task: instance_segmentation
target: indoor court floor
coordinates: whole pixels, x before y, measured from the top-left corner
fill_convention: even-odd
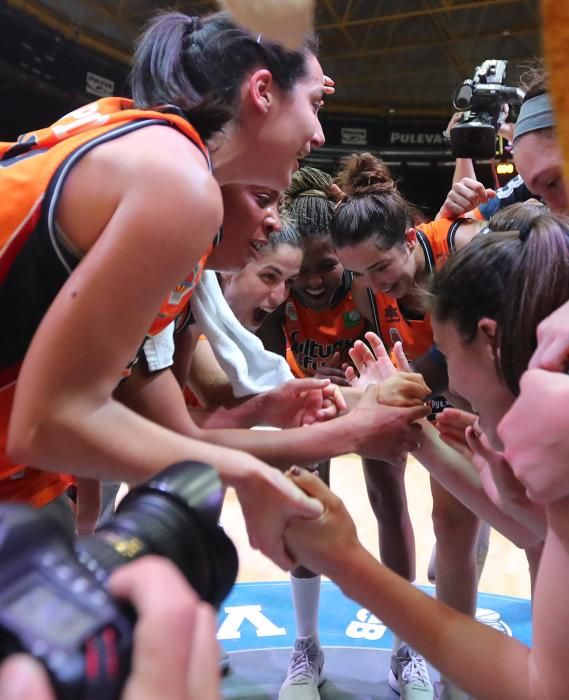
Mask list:
[[[277,698],[280,685],[285,675],[295,634],[295,628],[288,575],[249,545],[242,515],[234,494],[229,491],[222,516],[222,523],[238,548],[240,563],[238,583],[220,609],[218,639],[230,656],[231,670],[223,681],[223,698],[269,700]],[[319,688],[322,699],[386,700],[398,698],[387,683],[392,635],[378,619],[344,596],[332,582],[324,580],[322,586],[319,619],[320,638],[325,654],[326,682]],[[488,556],[480,583],[477,617],[482,621],[525,642],[530,643],[530,582],[524,553],[496,532],[492,530]],[[333,460],[331,474],[332,488],[342,498],[355,521],[360,539],[373,554],[378,554],[378,536],[376,522],[368,502],[360,460],[354,454]],[[430,515],[432,505],[428,473],[411,457],[405,474],[410,513],[414,527],[417,557],[417,584],[433,595],[434,591],[426,576],[434,539]],[[431,668],[431,679],[436,686],[439,674]]]

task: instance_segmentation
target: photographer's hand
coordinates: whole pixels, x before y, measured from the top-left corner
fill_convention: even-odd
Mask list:
[[[10,657],[0,665],[0,700],[46,700],[57,700],[53,692],[46,672],[39,662],[30,656],[19,654]]]
[[[158,697],[174,700],[217,700],[220,696],[217,662],[218,648],[215,636],[215,616],[211,607],[200,601],[181,574],[172,563],[159,557],[147,556],[114,572],[109,582],[109,588],[116,597],[129,600],[137,610],[138,618],[134,632],[134,646],[131,671],[120,700],[153,700]],[[6,660],[0,668],[0,700],[56,700],[45,672],[41,665],[29,656],[17,655]]]
[[[154,700],[159,697],[175,700],[213,700],[219,698],[218,646],[215,638],[216,628],[214,612],[208,604],[201,602],[178,569],[169,561],[151,555],[118,569],[109,579],[109,588],[114,596],[128,600],[136,608],[138,617],[134,633],[134,647],[131,672],[120,700]]]

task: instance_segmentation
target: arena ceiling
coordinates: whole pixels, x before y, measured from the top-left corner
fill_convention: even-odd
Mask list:
[[[317,0],[316,28],[321,40],[321,59],[326,72],[336,79],[337,93],[328,103],[329,111],[372,116],[395,115],[429,118],[446,116],[451,112],[450,99],[455,89],[466,77],[471,77],[477,64],[488,57],[509,59],[508,82],[516,82],[521,70],[541,55],[539,0]],[[157,0],[3,0],[8,7],[25,12],[64,37],[75,41],[109,59],[128,64],[133,42],[145,21],[156,9],[166,7],[200,15],[217,8],[213,0],[161,2]]]

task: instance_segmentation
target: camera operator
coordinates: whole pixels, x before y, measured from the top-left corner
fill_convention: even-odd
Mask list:
[[[148,556],[118,569],[109,580],[109,589],[112,594],[133,604],[139,614],[135,629],[132,668],[120,700],[153,700],[159,696],[168,700],[213,700],[219,698],[218,648],[215,637],[216,623],[213,608],[200,600],[173,563],[156,556]],[[8,658],[0,667],[0,700],[57,700],[43,667],[30,656],[20,655]]]
[[[567,191],[562,172],[562,155],[555,136],[555,120],[547,89],[547,75],[543,69],[539,68],[532,71],[525,85],[525,97],[514,129],[513,150],[514,161],[519,174],[498,191],[496,199],[489,202],[487,189],[480,182],[476,181],[473,168],[471,173],[464,172],[465,178],[454,184],[441,210],[444,215],[459,216],[478,208],[480,214],[479,218],[489,218],[495,205],[497,209],[534,196],[538,197],[555,212],[566,212],[569,204]]]
[[[452,182],[453,186],[444,204],[438,214],[437,218],[452,218],[467,213],[473,218],[485,220],[489,220],[498,210],[520,201],[525,201],[532,196],[519,175],[512,178],[503,186],[496,190],[486,187],[477,180],[473,159],[469,158],[456,158],[454,174]],[[513,122],[503,122],[496,133],[509,142],[513,141],[514,126]],[[457,112],[452,117],[444,133],[447,136],[451,129],[461,121],[463,113]]]

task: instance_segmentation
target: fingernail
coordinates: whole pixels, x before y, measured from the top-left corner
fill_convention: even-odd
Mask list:
[[[299,467],[294,466],[290,468],[289,473],[294,476],[300,476],[301,472],[301,471],[299,468]]]
[[[0,697],[4,700],[29,700],[37,690],[38,684],[37,678],[38,674],[37,662],[30,658],[22,655],[8,660],[0,672]]]
[[[476,441],[479,441],[479,434],[476,430],[474,426],[469,426],[469,429],[467,428],[470,438]]]

